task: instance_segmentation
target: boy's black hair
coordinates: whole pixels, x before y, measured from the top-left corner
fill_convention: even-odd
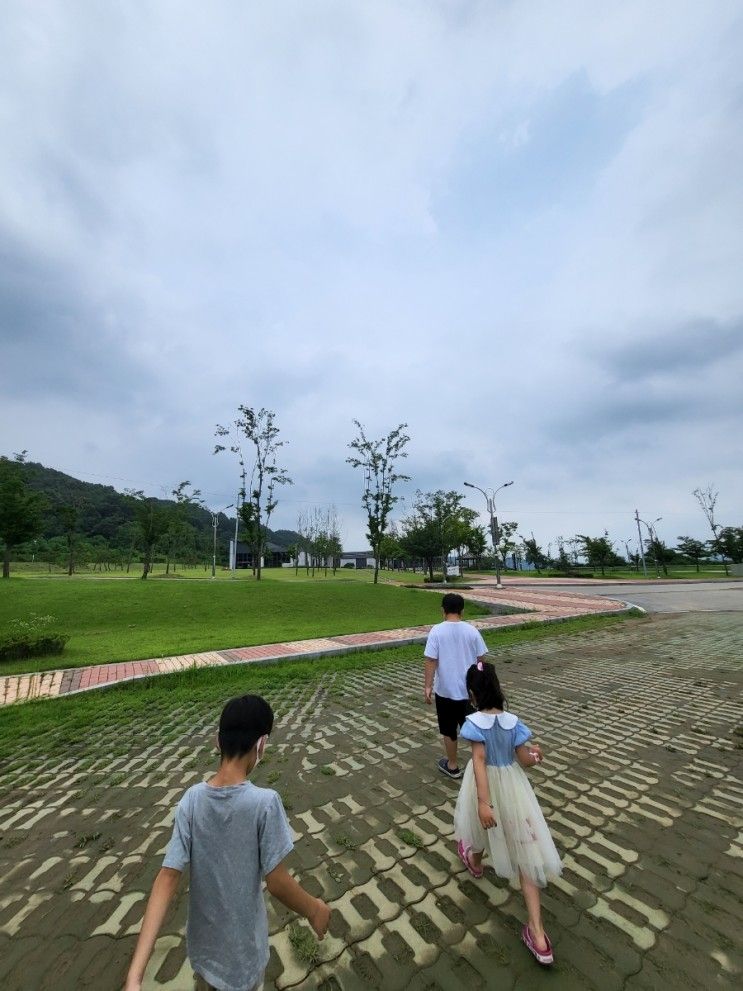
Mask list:
[[[247,754],[261,737],[271,733],[274,718],[272,709],[266,700],[257,695],[245,695],[231,699],[224,707],[220,719],[218,737],[221,759],[239,758]]]
[[[498,708],[502,710],[506,708],[507,702],[499,682],[494,665],[488,662],[482,661],[482,670],[479,669],[478,664],[474,664],[469,667],[466,674],[466,689],[473,694],[478,710]]]
[[[442,599],[442,608],[445,614],[453,614],[455,613],[461,615],[464,609],[465,603],[463,598],[460,594],[454,593],[446,593]]]

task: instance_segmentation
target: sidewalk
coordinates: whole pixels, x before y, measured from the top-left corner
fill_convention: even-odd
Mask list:
[[[171,673],[191,668],[297,659],[308,659],[424,642],[431,625],[327,637],[141,660],[4,676],[0,677],[0,706],[42,698],[50,698],[85,691],[139,678]],[[512,586],[499,591],[492,587],[482,586],[462,593],[465,599],[488,606],[503,605],[531,610],[527,613],[479,617],[471,622],[479,629],[485,630],[534,622],[548,622],[588,615],[612,614],[628,608],[624,603],[582,594],[517,589]]]

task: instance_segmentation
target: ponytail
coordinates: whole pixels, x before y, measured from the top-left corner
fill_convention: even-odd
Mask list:
[[[499,682],[494,665],[488,662],[479,662],[470,666],[466,675],[466,686],[475,698],[476,706],[478,710],[498,708],[502,710],[506,708],[507,703]]]

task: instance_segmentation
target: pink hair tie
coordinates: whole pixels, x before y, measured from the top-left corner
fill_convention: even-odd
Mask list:
[[[479,671],[483,671],[483,663],[482,661],[478,661],[477,664],[477,668]]]

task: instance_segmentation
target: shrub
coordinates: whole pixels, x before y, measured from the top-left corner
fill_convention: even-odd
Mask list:
[[[56,617],[31,614],[28,620],[11,620],[7,630],[0,633],[0,661],[22,659],[31,657],[62,653],[70,636],[51,631],[47,629],[54,621]]]

